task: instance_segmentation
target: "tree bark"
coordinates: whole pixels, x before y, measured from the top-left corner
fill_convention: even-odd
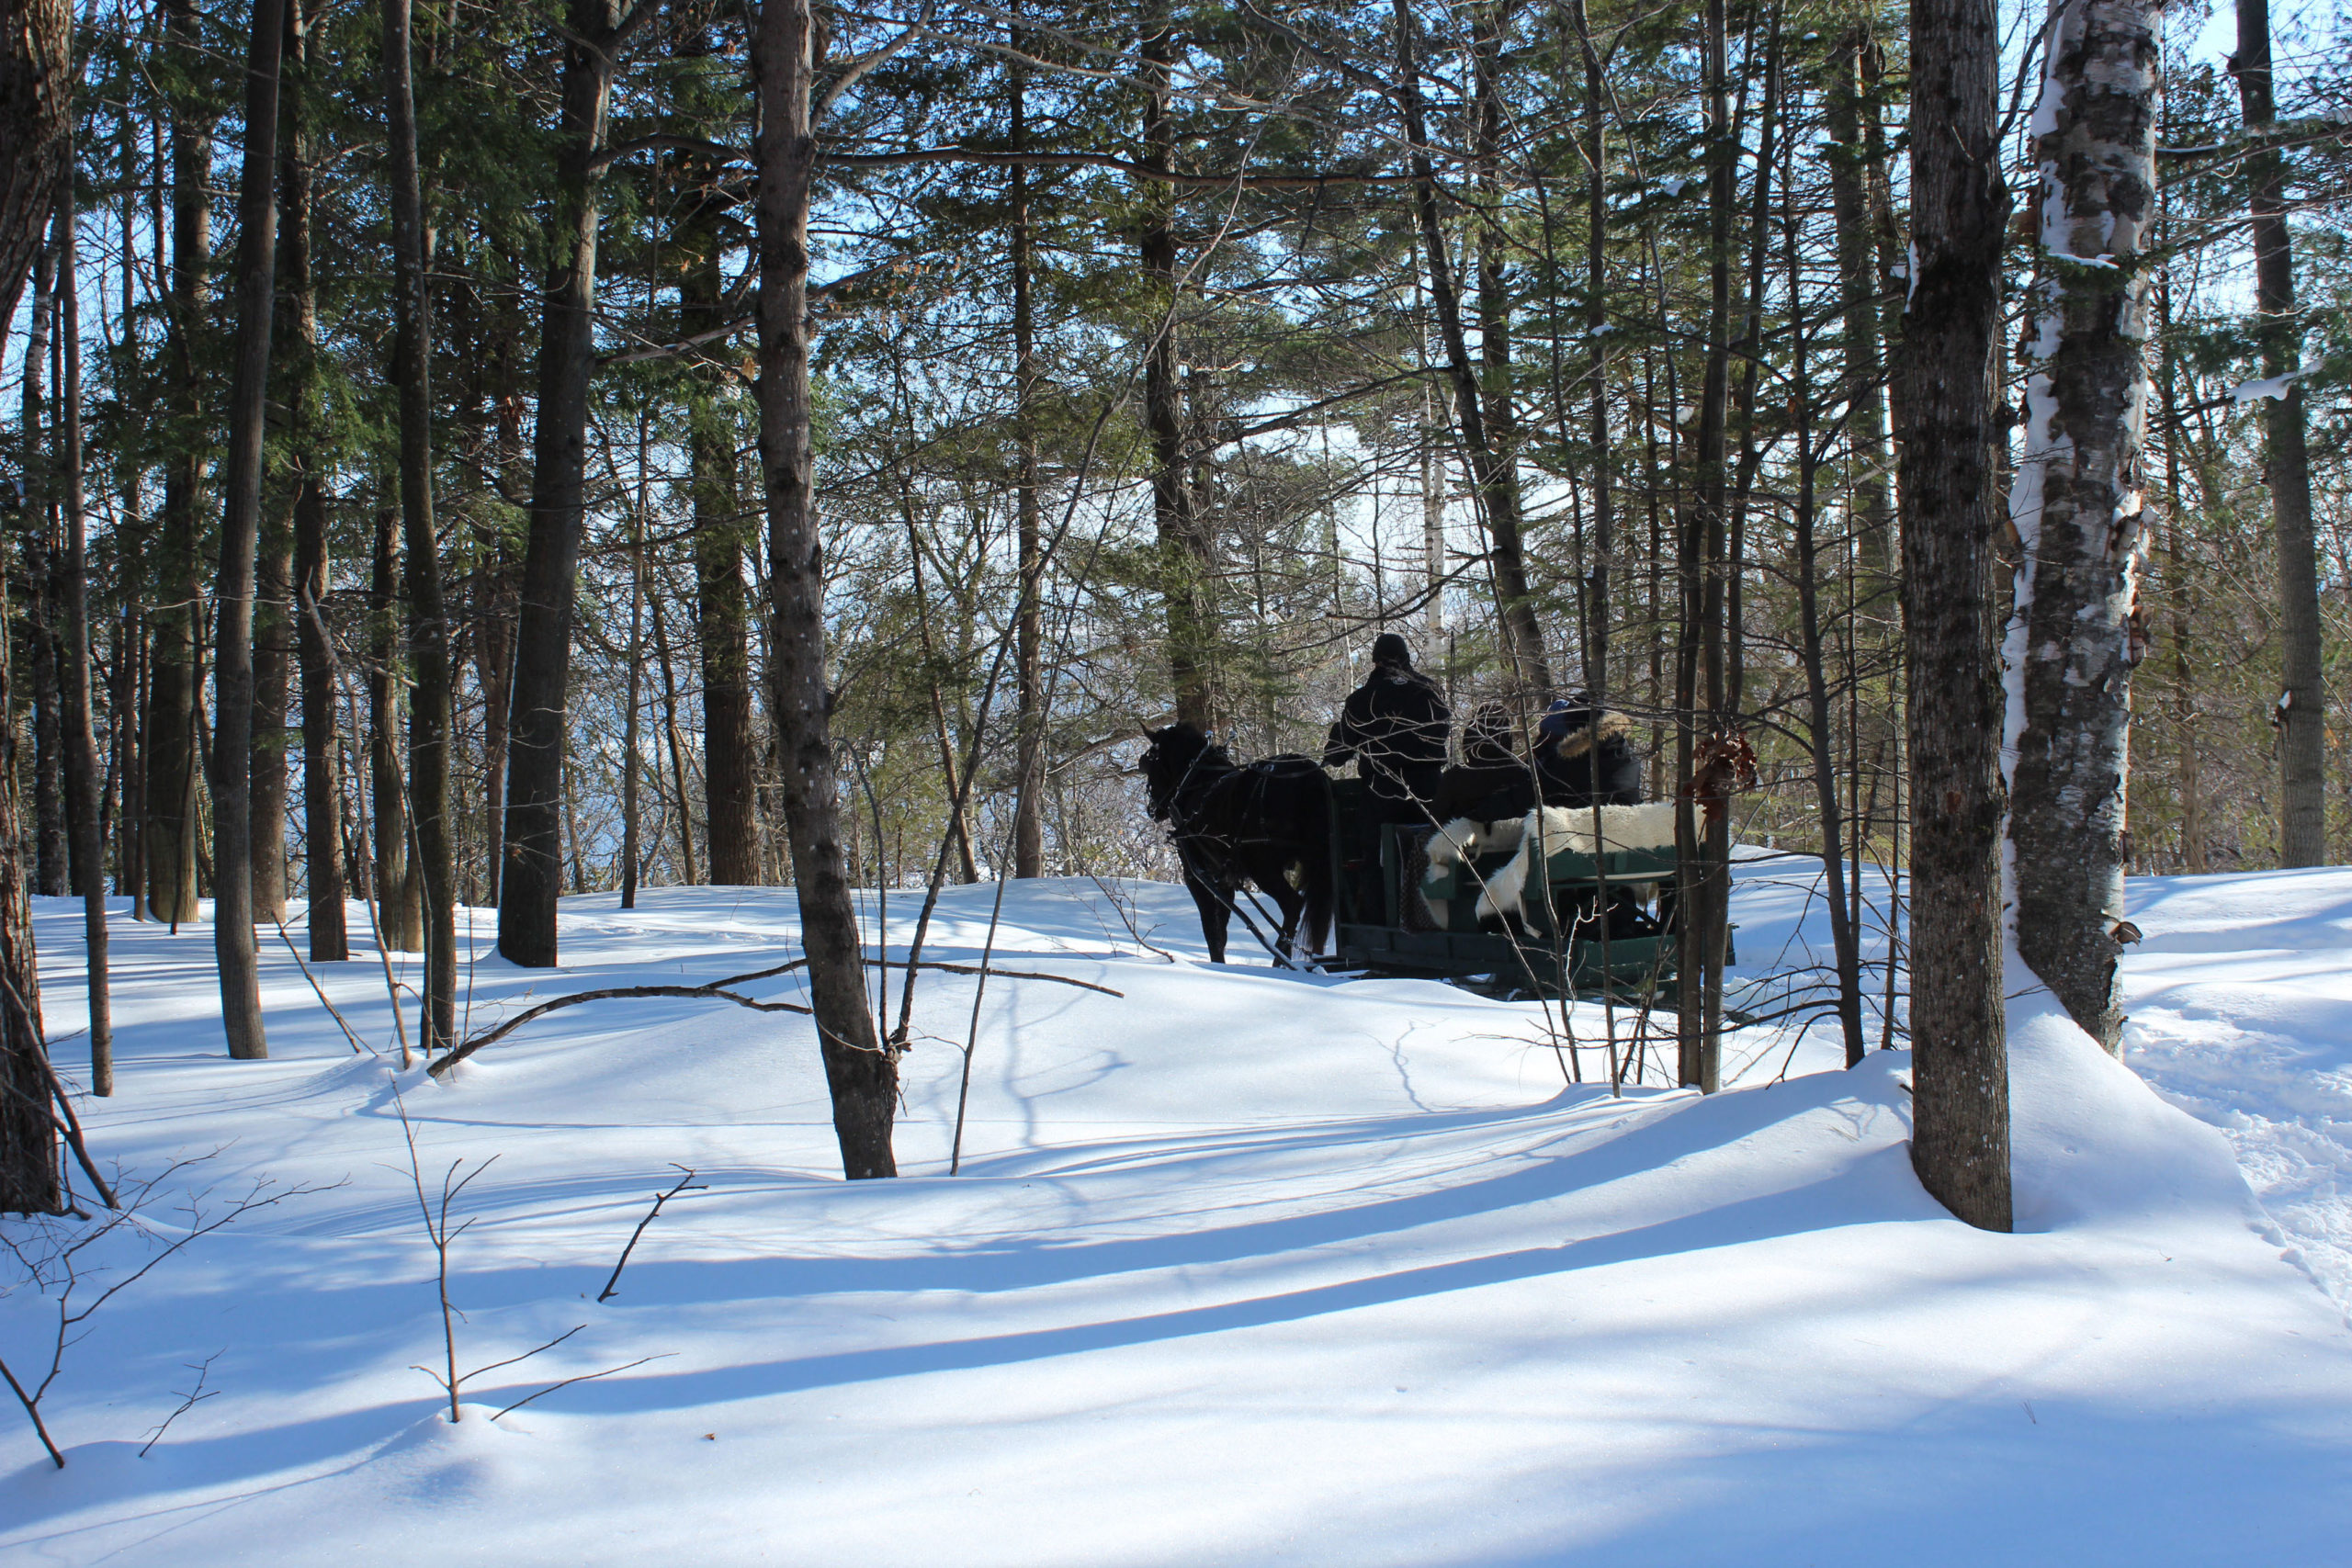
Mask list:
[[[1043,836],[1046,721],[1042,664],[1043,525],[1036,405],[1039,387],[1035,342],[1034,243],[1027,169],[1017,164],[1010,171],[1010,239],[1016,411],[1017,588],[1015,649],[1016,719],[1012,875],[1029,879],[1044,874]],[[1008,63],[1011,149],[1023,152],[1027,146],[1027,71],[1016,61]],[[1016,52],[1023,48],[1023,34],[1015,27],[1011,40]],[[963,846],[967,862],[971,853],[967,840]]]
[[[164,317],[170,381],[168,423],[174,437],[164,460],[163,518],[155,567],[159,597],[153,604],[145,763],[147,902],[150,918],[175,925],[198,919],[197,707],[199,700],[203,596],[199,582],[204,377],[199,373],[196,336],[210,310],[212,121],[200,103],[171,105],[171,285]],[[175,57],[192,61],[198,50],[191,0],[166,0],[164,11],[167,39]]]
[[[311,962],[343,962],[349,957],[334,655],[321,630],[329,582],[328,521],[317,424],[316,362],[318,325],[311,266],[311,184],[307,119],[297,98],[285,115],[281,266],[288,317],[289,445],[293,462],[291,630],[300,687],[306,915]],[[298,5],[288,6],[289,43],[306,69],[315,56],[316,36]]]
[[[2050,19],[2033,158],[2041,172],[2039,276],[2035,287],[2025,451],[2010,502],[2020,553],[2005,654],[2009,667],[2007,750],[2013,747],[2010,823],[2018,953],[2080,1025],[2111,1053],[2121,1053],[2116,929],[2123,919],[2128,739],[2138,569],[2143,531],[2141,467],[2149,388],[2149,288],[2156,256],[2148,243],[2157,219],[2155,148],[2161,72],[2160,0],[2063,0]]]
[[[41,248],[33,268],[33,296],[24,362],[21,397],[24,511],[20,533],[26,613],[23,638],[29,671],[30,729],[34,742],[34,893],[45,897],[62,897],[66,891],[67,854],[62,785],[56,606],[59,586],[52,543],[56,525],[55,437],[51,391],[62,354],[57,330],[59,249],[54,242]]]
[[[1899,469],[1912,795],[1911,1024],[1914,1056],[1914,1168],[1927,1190],[1964,1222],[1990,1230],[2011,1228],[2009,1126],[1998,869],[2002,798],[1996,763],[2002,697],[1995,646],[1996,357],[2000,323],[2000,254],[2009,207],[1997,146],[1999,33],[1994,0],[1913,0],[1911,96],[1914,279],[1898,367],[1905,428]]]
[[[1145,214],[1137,243],[1151,335],[1145,354],[1145,408],[1153,457],[1154,515],[1169,642],[1169,664],[1177,717],[1204,728],[1214,725],[1213,594],[1216,576],[1215,550],[1200,525],[1192,486],[1182,382],[1180,268],[1174,186],[1147,178],[1138,195]],[[1140,18],[1139,59],[1146,96],[1142,123],[1144,165],[1150,170],[1172,171],[1177,136],[1170,82],[1179,50],[1167,0],[1145,0]]]
[[[1416,226],[1453,393],[1453,411],[1478,497],[1481,524],[1487,533],[1503,640],[1523,698],[1549,692],[1552,673],[1525,571],[1516,499],[1515,476],[1493,446],[1486,421],[1481,383],[1467,349],[1460,299],[1446,241],[1421,90],[1416,29],[1419,24],[1408,0],[1394,0],[1397,59],[1396,94],[1414,180]]]
[[[63,655],[66,784],[76,840],[74,867],[84,906],[92,1093],[106,1097],[114,1092],[101,786],[96,741],[88,594],[76,246],[73,190],[69,184],[59,191],[57,221],[63,370],[61,414],[64,533],[62,580],[65,624]]]
[[[753,24],[752,67],[760,111],[756,142],[762,486],[769,517],[772,714],[780,753],[782,790],[813,1005],[845,1175],[852,1179],[896,1175],[891,1139],[899,1077],[896,1054],[883,1046],[865,1004],[858,920],[842,863],[825,671],[824,575],[814,494],[808,383],[808,228],[816,150],[810,114],[815,41],[809,0],[763,0]]]
[[[401,682],[399,678],[400,617],[396,585],[400,575],[396,507],[378,507],[370,584],[369,738],[369,784],[374,821],[373,886],[381,938],[395,952],[419,952],[424,947],[421,892],[411,858],[408,819],[400,766]]]
[[[704,728],[704,760],[709,881],[720,885],[752,885],[761,882],[748,598],[743,577],[747,521],[738,483],[735,422],[706,387],[697,387],[689,435]],[[681,330],[690,336],[721,325],[722,252],[718,224],[720,197],[715,176],[681,228],[680,245],[688,257],[682,288]]]
[[[559,130],[554,265],[547,286],[542,319],[533,485],[508,731],[508,803],[499,908],[499,952],[511,961],[528,967],[552,967],[558,961],[558,904],[562,886],[563,774],[569,669],[578,558],[585,519],[588,398],[595,357],[594,325],[600,211],[597,157],[604,141],[617,21],[616,0],[571,0]]]
[[[0,147],[8,151],[0,160],[0,321],[11,321],[35,257],[47,243],[53,203],[66,175],[74,82],[72,56],[72,8],[66,0],[0,0]]]
[[[2323,626],[2306,439],[2306,408],[2300,383],[2290,380],[2264,401],[2266,478],[2270,491],[2278,563],[2283,689],[2273,712],[2280,732],[2280,863],[2289,868],[2325,863],[2325,696],[2323,662]],[[2256,270],[2257,324],[2265,378],[2290,378],[2301,369],[2302,333],[2295,300],[2294,270],[2286,202],[2287,174],[2282,156],[2267,140],[2259,140],[2246,156]],[[2236,0],[2237,48],[2234,62],[2244,125],[2249,138],[2267,139],[2276,128],[2268,0]]]
[[[1699,739],[1721,733],[1734,721],[1725,703],[1726,432],[1729,398],[1730,324],[1737,140],[1729,101],[1725,0],[1708,0],[1705,25],[1706,119],[1709,130],[1709,307],[1693,457],[1694,478],[1679,526],[1683,626],[1678,668],[1678,777],[1682,783],[1677,817],[1680,966],[1678,1014],[1679,1080],[1710,1094],[1720,1088],[1722,974],[1728,926],[1729,810],[1700,811],[1692,794]]]
[[[250,756],[254,716],[254,605],[275,281],[277,100],[283,50],[285,0],[255,0],[248,60],[244,158],[241,180],[237,333],[216,607],[215,716],[212,754],[214,821],[215,941],[225,1031],[232,1057],[258,1060],[267,1055],[259,996],[251,867]]]
[[[424,210],[411,66],[411,0],[383,0],[383,55],[395,276],[394,378],[399,389],[400,476],[410,679],[408,812],[413,834],[426,968],[423,1016],[424,1049],[437,1053],[454,1044],[457,968],[455,863],[449,798],[451,693],[449,638],[440,572],[432,476],[431,302],[427,283],[429,241]]]
[[[302,84],[311,34],[300,0],[286,6],[284,59],[290,91],[281,90],[277,325],[274,333],[275,371],[286,416],[286,456],[293,481],[283,503],[266,510],[257,558],[254,633],[255,709],[252,751],[252,874],[256,919],[275,924],[285,919],[288,891],[286,822],[288,786],[289,678],[296,661],[298,615],[294,603],[296,510],[302,504],[303,485],[318,457],[305,448],[315,426],[316,299],[311,272],[311,150]]]

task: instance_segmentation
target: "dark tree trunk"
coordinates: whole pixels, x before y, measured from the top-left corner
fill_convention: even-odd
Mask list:
[[[1915,278],[1898,367],[1905,426],[1900,467],[1911,798],[1911,1023],[1914,1055],[1914,1167],[1927,1190],[1968,1224],[2002,1232],[2011,1227],[2008,1087],[2003,1002],[1998,856],[2003,800],[1997,764],[2002,702],[1996,653],[1993,547],[1997,520],[1995,354],[2001,319],[2001,248],[2009,209],[1998,149],[1999,29],[1994,0],[1914,0],[1912,12],[1911,147]]]
[[[51,429],[51,386],[62,353],[57,332],[58,246],[53,243],[42,248],[34,265],[32,306],[23,370],[21,410],[25,509],[21,532],[27,615],[23,639],[30,678],[30,728],[34,742],[34,893],[45,897],[61,897],[67,891],[67,852],[61,750],[63,729],[61,722],[56,603],[59,586],[52,543],[56,532],[55,435]]]
[[[1046,720],[1043,682],[1043,535],[1036,403],[1038,391],[1033,291],[1034,252],[1027,169],[1017,165],[1010,171],[1011,257],[1016,411],[1017,592],[1015,649],[1016,718],[1012,874],[1023,879],[1042,876]],[[1027,147],[1027,68],[1016,62],[1007,66],[1011,100],[1010,145],[1016,152]],[[1016,51],[1023,49],[1023,35],[1015,28],[1012,40]],[[944,709],[937,712],[943,739],[945,731]],[[970,851],[967,838],[962,847],[968,863]]]
[[[559,131],[554,267],[547,286],[542,321],[533,488],[509,723],[508,802],[499,914],[499,951],[524,966],[547,967],[558,963],[558,904],[562,886],[563,774],[567,693],[578,558],[585,517],[588,404],[594,359],[594,318],[600,214],[595,159],[602,147],[614,65],[616,0],[571,0]]]
[[[299,0],[286,6],[285,62],[289,90],[281,93],[277,324],[273,337],[280,404],[287,410],[286,447],[293,482],[282,503],[266,510],[257,554],[254,618],[254,718],[252,754],[252,875],[256,919],[277,925],[285,919],[288,891],[286,822],[288,783],[289,687],[298,635],[293,594],[295,509],[300,505],[305,476],[319,464],[316,455],[304,449],[315,427],[316,303],[311,273],[311,152],[302,85],[310,32]]]
[[[739,423],[718,390],[733,375],[706,367],[695,376],[688,435],[703,717],[703,744],[708,880],[716,885],[753,885],[761,881],[749,606],[743,563],[754,532],[741,492],[737,457]],[[723,221],[730,205],[718,168],[707,159],[689,157],[680,161],[685,185],[673,241],[679,254],[681,334],[691,340],[726,324]],[[696,133],[719,133],[724,128],[700,117],[698,100],[684,117]],[[689,52],[707,53],[707,33],[692,28]]]
[[[1460,298],[1444,232],[1422,93],[1417,34],[1419,21],[1407,0],[1394,0],[1397,59],[1396,94],[1415,184],[1415,213],[1432,306],[1446,355],[1456,424],[1468,461],[1487,538],[1504,643],[1511,660],[1513,679],[1538,707],[1551,685],[1549,661],[1525,571],[1515,477],[1507,454],[1497,451],[1487,423],[1482,382],[1467,350]]]
[[[1678,664],[1678,779],[1683,783],[1677,829],[1680,864],[1679,899],[1683,974],[1678,1010],[1679,1080],[1711,1093],[1720,1087],[1722,973],[1727,930],[1729,879],[1729,811],[1697,811],[1691,789],[1699,739],[1724,732],[1734,721],[1725,702],[1726,440],[1737,130],[1730,118],[1725,0],[1709,0],[1705,24],[1710,231],[1709,303],[1704,359],[1693,455],[1694,480],[1678,525],[1684,624]]]
[[[212,752],[214,819],[215,937],[224,1026],[232,1056],[256,1060],[267,1055],[259,995],[251,866],[250,763],[254,716],[254,606],[275,280],[277,101],[284,38],[284,0],[255,0],[248,62],[244,157],[241,181],[236,356],[231,402],[220,570],[216,597],[215,718]]]
[[[198,917],[197,709],[199,698],[203,594],[199,586],[201,466],[204,386],[195,338],[209,314],[211,121],[198,105],[174,105],[171,135],[171,285],[165,317],[172,443],[164,460],[163,514],[156,562],[145,752],[147,905],[151,918],[175,925]],[[168,0],[164,12],[174,55],[192,61],[198,48],[190,0]]]
[[[92,1093],[106,1097],[114,1092],[100,780],[96,741],[88,594],[76,249],[71,186],[60,192],[58,233],[63,371],[61,415],[64,536],[62,563],[66,782],[75,838],[74,868],[84,906]]]
[[[1152,447],[1154,514],[1169,641],[1169,661],[1177,717],[1204,728],[1214,724],[1213,597],[1216,582],[1216,554],[1196,516],[1182,388],[1181,308],[1175,187],[1168,182],[1146,179],[1138,197],[1145,214],[1137,243],[1153,334],[1145,354],[1145,413]],[[1140,21],[1139,54],[1146,96],[1142,125],[1144,164],[1151,170],[1173,170],[1177,133],[1170,84],[1179,48],[1166,0],[1146,0]]]
[[[424,946],[421,892],[413,865],[401,769],[401,682],[399,679],[400,618],[396,588],[400,575],[396,508],[378,507],[369,593],[370,628],[368,758],[374,823],[373,887],[382,941],[394,951],[417,952]]]
[[[658,593],[650,605],[654,647],[662,679],[665,732],[672,760],[673,786],[678,804],[677,817],[682,881],[686,886],[698,885],[696,862],[682,729],[679,720],[677,687],[664,616]]]
[[[2014,672],[2008,733],[2016,749],[2010,804],[2018,953],[2082,1027],[2111,1053],[2120,1054],[2117,929],[2124,917],[2126,788],[2137,569],[2143,526],[2141,499],[2153,229],[2156,221],[2156,125],[2161,71],[2160,8],[2146,0],[2064,0],[2050,19],[2034,161],[2042,173],[2035,335],[2029,341],[2028,435],[2010,509],[2021,542],[2007,655]]]
[[[432,485],[431,311],[426,279],[428,259],[411,73],[409,0],[383,0],[384,61],[395,277],[395,379],[399,389],[400,469],[410,679],[408,801],[426,961],[423,1044],[434,1054],[454,1045],[456,978],[455,869],[448,795],[451,691],[449,640],[441,580]]]
[[[811,123],[814,28],[808,0],[763,0],[755,22],[752,60],[760,110],[756,146],[762,490],[768,510],[771,705],[812,1001],[845,1175],[852,1179],[896,1175],[891,1135],[898,1091],[898,1056],[883,1045],[865,1003],[859,926],[842,862],[824,661],[824,575],[814,496],[808,381],[808,224],[816,150]]]
[[[72,54],[72,8],[66,0],[0,0],[0,147],[7,151],[0,159],[0,320],[12,321],[28,275],[48,238],[52,206],[66,174],[74,85]]]
[[[286,362],[290,382],[286,394],[293,464],[291,638],[300,670],[307,924],[311,962],[340,962],[348,959],[334,658],[322,632],[323,604],[329,588],[328,523],[317,426],[316,360],[318,328],[311,249],[311,190],[308,126],[298,96],[287,106],[280,283],[287,311]],[[298,5],[288,7],[288,26],[295,29],[297,55],[306,70],[315,51],[315,36]],[[283,763],[277,775],[282,812]]]
[[[2283,690],[2274,711],[2280,731],[2281,802],[2280,863],[2288,867],[2317,865],[2325,861],[2325,725],[2322,616],[2306,438],[2306,407],[2299,381],[2288,381],[2264,402],[2266,476],[2271,497],[2278,564]],[[2272,54],[2267,0],[2236,0],[2237,45],[2234,64],[2245,131],[2257,143],[2246,158],[2256,277],[2256,307],[2265,377],[2290,378],[2301,368],[2302,333],[2295,302],[2294,269],[2286,201],[2287,170],[2276,145]]]
[[[633,531],[628,652],[622,761],[623,837],[620,908],[635,909],[639,860],[640,712],[643,658],[643,610],[645,578],[643,558],[643,515],[640,508]]]

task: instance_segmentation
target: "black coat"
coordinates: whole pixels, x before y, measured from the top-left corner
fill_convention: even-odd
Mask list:
[[[1546,716],[1544,740],[1537,746],[1535,758],[1542,783],[1542,799],[1545,805],[1582,807],[1597,805],[1637,805],[1643,801],[1643,767],[1632,746],[1632,719],[1621,713],[1605,709],[1599,717],[1599,749],[1593,747],[1594,728],[1587,712],[1573,712]]]
[[[1433,792],[1445,761],[1452,711],[1431,679],[1413,670],[1381,665],[1347,700],[1340,717],[1331,727],[1322,760],[1326,768],[1336,768],[1353,759],[1360,777],[1371,782],[1373,795],[1392,802],[1426,802]]]

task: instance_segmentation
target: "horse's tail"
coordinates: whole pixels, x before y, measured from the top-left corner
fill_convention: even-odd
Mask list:
[[[1307,955],[1321,953],[1331,930],[1335,901],[1334,855],[1330,847],[1334,802],[1330,779],[1319,767],[1315,770],[1308,808],[1304,814],[1312,840],[1302,859],[1302,890],[1306,898],[1301,935]]]

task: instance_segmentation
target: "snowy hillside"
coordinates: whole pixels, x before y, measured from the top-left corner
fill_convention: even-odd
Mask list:
[[[220,1055],[209,931],[114,923],[120,1093],[83,1106],[97,1148],[136,1170],[217,1149],[185,1178],[229,1198],[258,1178],[319,1188],[198,1241],[95,1315],[43,1408],[71,1462],[57,1472],[13,1411],[0,1411],[0,1562],[896,1564],[2315,1564],[2340,1562],[2352,1519],[2352,1231],[2338,1196],[2352,1085],[2352,871],[2135,886],[2131,1059],[2164,1098],[2077,1039],[2026,1022],[2016,1044],[2021,1235],[1987,1236],[1945,1217],[1908,1172],[1903,1054],[1842,1073],[1827,1033],[1747,1030],[1728,1050],[1741,1083],[1719,1097],[1574,1083],[1536,1011],[1415,981],[1339,981],[1206,965],[1180,890],[1050,881],[1011,892],[993,962],[1113,990],[992,976],[978,1021],[962,1175],[944,1174],[975,980],[922,974],[895,1183],[842,1184],[808,1021],[677,999],[594,1004],[547,1018],[488,1049],[444,1088],[354,1050],[274,935],[263,956],[272,1060],[233,1065]],[[488,955],[492,918],[477,916],[471,1024],[567,990],[738,974],[797,952],[788,891],[685,889],[564,902],[564,971],[522,972]],[[442,1328],[398,1110],[404,1100],[429,1189],[454,1160],[497,1160],[457,1200],[452,1288],[462,1366],[497,1362],[583,1324],[560,1348],[469,1384],[461,1425],[435,1414]],[[1809,931],[1802,868],[1749,865],[1734,908],[1746,974],[1783,966]],[[320,979],[368,1048],[396,1050],[381,967],[366,947]],[[39,915],[51,1029],[78,1023],[78,910],[51,902]],[[954,891],[926,953],[975,961],[993,889]],[[27,1289],[0,1303],[0,1353],[19,1367],[54,1319]],[[609,1303],[594,1300],[673,1165],[699,1175],[647,1230]],[[658,1359],[486,1419],[546,1383],[648,1357]],[[136,1456],[209,1356],[208,1398]],[[1583,1077],[1604,1077],[1596,1009],[1577,1010]]]

